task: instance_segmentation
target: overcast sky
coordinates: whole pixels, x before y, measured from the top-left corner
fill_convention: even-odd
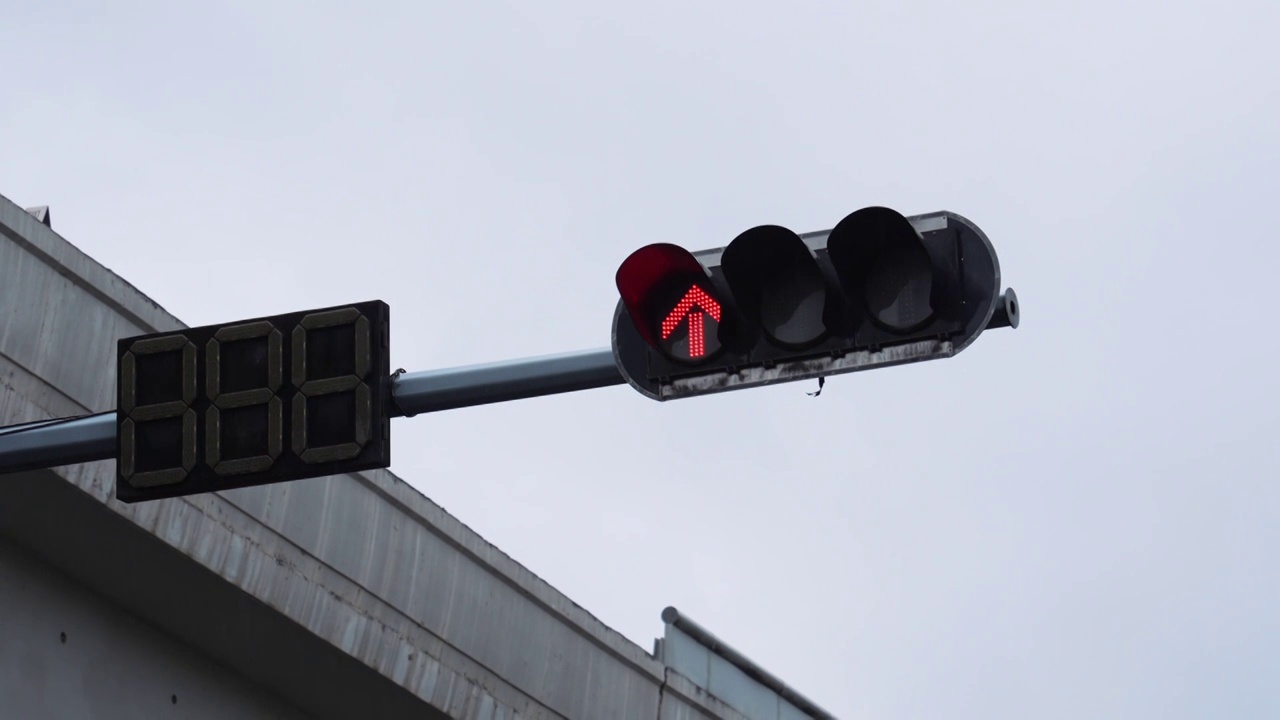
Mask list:
[[[392,306],[392,366],[419,370],[608,346],[616,266],[634,249],[657,240],[713,248],[758,223],[819,231],[861,206],[883,204],[909,214],[952,209],[985,229],[1024,308],[1021,329],[992,331],[952,360],[832,378],[818,399],[807,382],[659,404],[625,386],[394,421],[393,471],[616,630],[650,650],[663,606],[674,605],[841,718],[1260,718],[1280,715],[1280,453],[1275,320],[1280,102],[1280,2],[1233,2],[643,2],[8,2],[1,3],[0,192],[23,206],[51,205],[54,229],[192,326],[378,298]]]

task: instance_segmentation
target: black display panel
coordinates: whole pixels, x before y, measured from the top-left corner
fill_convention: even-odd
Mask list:
[[[117,498],[129,503],[390,466],[389,306],[379,300],[355,304],[122,339],[117,349]]]

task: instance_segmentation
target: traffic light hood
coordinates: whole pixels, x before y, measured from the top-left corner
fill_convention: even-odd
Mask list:
[[[656,346],[662,341],[661,325],[677,307],[709,299],[718,306],[719,301],[712,287],[706,270],[688,250],[670,243],[657,243],[640,248],[627,257],[618,269],[615,279],[622,300],[636,329],[648,344]],[[690,296],[691,290],[698,287],[706,298],[696,293]]]
[[[908,332],[918,329],[933,319],[936,307],[945,300],[939,297],[945,290],[938,281],[946,273],[935,273],[932,259],[920,235],[904,216],[893,210],[881,207],[869,207],[847,215],[828,235],[826,247],[832,266],[847,296],[857,311],[881,328],[893,332]]]
[[[826,282],[813,252],[796,233],[783,227],[768,225],[754,228],[739,235],[722,253],[720,265],[734,302],[742,315],[758,320],[757,327],[772,343],[791,348],[804,348],[822,340],[828,332],[828,316]]]

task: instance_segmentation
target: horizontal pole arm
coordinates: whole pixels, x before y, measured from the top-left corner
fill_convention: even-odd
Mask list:
[[[392,415],[410,417],[417,414],[623,384],[625,380],[617,369],[610,348],[597,350],[397,375],[392,382]],[[115,458],[117,453],[117,415],[114,410],[89,416],[57,419],[0,428],[0,474]]]
[[[610,348],[484,364],[403,374],[393,380],[393,414],[411,417],[416,414],[625,384],[625,380],[617,368]]]
[[[992,316],[985,329],[989,330],[1006,327],[1017,329],[1020,322],[1020,311],[1016,292],[1011,288],[1007,288],[996,301]]]
[[[36,423],[0,428],[0,474],[115,458],[117,449],[116,436],[116,411],[75,418],[55,419]]]

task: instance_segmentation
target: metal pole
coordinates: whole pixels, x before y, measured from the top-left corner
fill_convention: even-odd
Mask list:
[[[6,473],[114,458],[116,454],[116,412],[108,412],[76,418],[56,419],[12,427],[0,428],[0,473]]]
[[[394,413],[410,417],[416,414],[624,384],[625,380],[617,368],[610,347],[602,349],[516,360],[489,364],[419,372],[400,375],[393,382]]]
[[[987,330],[1006,327],[1017,328],[1020,322],[1019,306],[1016,293],[1012,288],[1008,288],[997,300],[991,318],[986,326]]]
[[[392,381],[392,416],[411,417],[416,414],[624,384],[625,380],[617,369],[610,348],[596,350],[397,375]],[[115,410],[89,416],[57,419],[0,428],[0,474],[115,458],[117,450]]]

